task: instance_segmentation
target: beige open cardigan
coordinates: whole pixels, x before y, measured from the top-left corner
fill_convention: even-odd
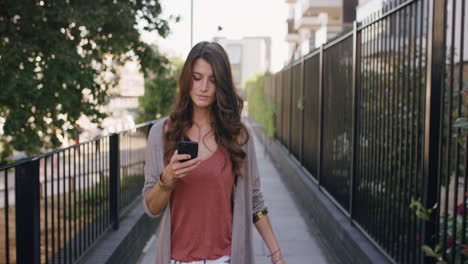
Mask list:
[[[249,128],[250,140],[243,148],[247,155],[247,160],[243,168],[244,172],[244,177],[238,177],[233,189],[233,200],[234,198],[231,255],[231,264],[255,264],[253,244],[253,214],[260,211],[264,210],[266,207],[260,187],[260,181],[252,132]],[[156,243],[156,264],[170,264],[171,251],[171,204],[169,202],[164,211],[157,215],[152,214],[148,207],[145,199],[148,192],[157,182],[160,174],[164,170],[163,153],[163,144],[164,140],[163,125],[168,116],[157,121],[151,129],[149,134],[146,152],[145,173],[145,183],[142,192],[143,207],[147,215],[153,218],[162,216]]]

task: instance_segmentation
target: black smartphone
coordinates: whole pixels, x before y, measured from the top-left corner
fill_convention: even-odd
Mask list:
[[[190,154],[192,158],[184,160],[180,160],[180,162],[185,162],[192,159],[196,158],[198,154],[198,142],[192,141],[179,141],[178,144],[178,154]]]

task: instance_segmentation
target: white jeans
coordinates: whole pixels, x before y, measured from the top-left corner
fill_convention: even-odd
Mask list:
[[[172,259],[171,260],[170,264],[229,264],[230,262],[230,256],[225,255],[227,256],[222,256],[222,257],[215,260],[202,260],[198,261],[186,262],[179,261]]]

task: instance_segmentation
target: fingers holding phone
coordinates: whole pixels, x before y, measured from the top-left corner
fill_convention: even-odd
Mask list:
[[[178,150],[176,150],[174,163],[172,165],[172,169],[174,173],[175,178],[181,178],[185,176],[199,165],[201,161],[202,160],[196,157],[194,158],[189,154],[178,154]]]
[[[201,159],[197,157],[198,151],[198,144],[196,144],[196,148],[194,148],[194,143],[189,143],[191,147],[186,148],[186,142],[179,142],[178,150],[176,150],[171,158],[170,162],[164,171],[163,175],[164,177],[163,182],[167,182],[167,184],[171,184],[175,183],[179,179],[185,177],[188,173],[194,169],[201,163]],[[178,154],[180,149],[181,150],[192,154],[182,153]]]

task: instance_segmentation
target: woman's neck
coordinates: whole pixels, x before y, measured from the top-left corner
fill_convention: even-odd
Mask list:
[[[192,119],[195,124],[200,127],[205,127],[208,125],[210,125],[211,119],[211,115],[210,110],[206,108],[202,109],[200,109],[194,108],[193,114],[193,118]]]

